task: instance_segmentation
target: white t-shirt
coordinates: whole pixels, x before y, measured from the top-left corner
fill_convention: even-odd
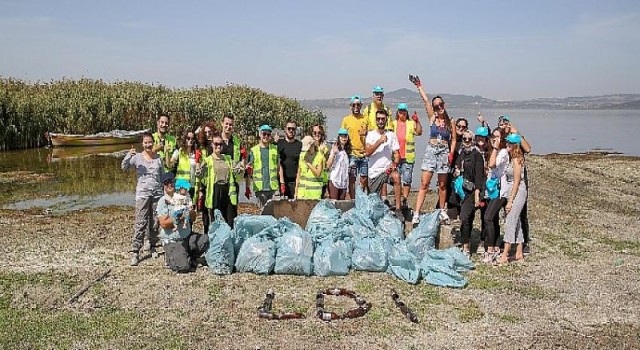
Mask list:
[[[348,187],[349,173],[349,158],[347,154],[344,150],[340,150],[342,151],[337,152],[335,156],[330,170],[329,179],[337,189],[345,189]]]
[[[507,150],[503,148],[498,153],[496,157],[496,163],[495,167],[491,171],[491,177],[493,178],[502,179],[505,169],[509,162],[509,155]],[[504,193],[507,189],[501,189],[500,197],[502,197]]]
[[[384,172],[393,162],[393,151],[399,151],[400,148],[398,140],[394,132],[390,131],[386,131],[387,141],[378,146],[378,147],[368,158],[368,174],[369,178],[375,178]],[[374,145],[382,136],[376,129],[367,133],[366,139],[365,141],[366,145]]]

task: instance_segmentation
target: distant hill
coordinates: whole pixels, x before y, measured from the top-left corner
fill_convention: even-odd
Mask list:
[[[484,108],[542,109],[640,109],[640,94],[617,94],[597,96],[571,97],[563,98],[542,98],[527,100],[506,101],[494,100],[477,95],[473,96],[456,94],[440,94],[448,104],[458,108],[482,106]],[[423,103],[417,91],[405,88],[386,92],[384,102],[391,106],[403,102],[416,107],[422,105]],[[348,98],[301,100],[300,103],[307,108],[345,108],[350,103]],[[363,97],[365,104],[371,103],[371,97]],[[427,92],[431,98],[435,94]]]

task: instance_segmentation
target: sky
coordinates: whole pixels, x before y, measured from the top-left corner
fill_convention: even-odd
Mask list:
[[[411,73],[419,75],[428,92],[476,95],[499,100],[518,100],[545,97],[589,96],[617,93],[640,93],[640,1],[500,1],[496,0],[478,1],[279,1],[156,1],[134,0],[70,1],[0,0],[0,75],[34,82],[85,77],[113,81],[132,80],[183,88],[222,85],[230,83],[256,87],[275,94],[300,99],[346,97],[356,94],[369,96],[374,85],[382,85],[386,91],[412,87],[406,76]]]

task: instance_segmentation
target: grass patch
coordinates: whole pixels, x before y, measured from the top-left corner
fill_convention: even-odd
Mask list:
[[[492,278],[487,276],[479,275],[470,275],[468,287],[472,289],[485,290],[491,291],[492,290],[496,290],[511,289],[514,284],[509,281]]]
[[[208,294],[210,300],[215,303],[216,302],[222,297],[222,286],[218,284],[213,284],[209,286],[207,290]]]
[[[483,318],[484,314],[480,309],[479,305],[473,300],[469,300],[459,305],[457,305],[454,307],[458,315],[459,320],[464,323],[472,322],[479,320]]]
[[[558,250],[562,253],[569,258],[577,260],[581,260],[584,256],[584,250],[580,244],[580,243],[573,239],[570,239],[571,235],[561,233],[559,234],[552,233],[548,233],[542,238],[545,242]]]
[[[516,285],[518,286],[514,286],[513,290],[518,293],[522,295],[531,299],[552,299],[555,297],[555,293],[538,286],[533,285],[527,286],[522,286]]]
[[[500,320],[505,323],[514,324],[518,324],[521,322],[521,318],[517,316],[510,314],[505,314],[491,314]]]
[[[420,291],[414,295],[419,299],[421,305],[438,305],[446,303],[446,298],[440,294],[438,287],[422,283],[417,291]]]
[[[611,247],[615,252],[626,253],[631,253],[628,251],[633,251],[640,250],[640,241],[619,240],[615,240],[608,237],[603,237],[598,239],[598,243]]]
[[[52,272],[48,273],[41,272],[29,274],[16,272],[0,272],[0,309],[9,308],[14,292],[27,286],[37,286],[50,288],[54,286],[60,286],[63,291],[69,293],[80,284],[78,277],[65,274]]]
[[[375,291],[376,290],[376,286],[372,283],[367,281],[357,281],[355,290],[357,290],[359,294],[363,295],[371,293]]]

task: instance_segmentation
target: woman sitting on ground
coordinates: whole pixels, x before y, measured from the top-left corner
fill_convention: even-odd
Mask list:
[[[501,196],[507,200],[505,207],[506,218],[504,242],[504,250],[498,261],[499,265],[509,262],[510,249],[512,244],[517,244],[516,251],[515,260],[520,261],[524,259],[523,252],[523,245],[524,239],[520,219],[520,215],[527,198],[527,189],[524,180],[525,164],[521,144],[522,140],[520,134],[509,134],[506,138],[506,146],[509,156],[509,160],[501,180]]]

